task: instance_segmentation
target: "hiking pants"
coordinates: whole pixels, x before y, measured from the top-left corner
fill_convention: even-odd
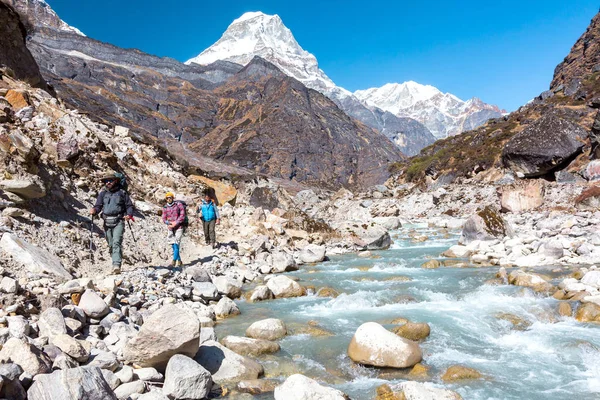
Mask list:
[[[180,254],[180,248],[182,237],[184,233],[184,227],[181,226],[174,230],[168,229],[168,233],[167,238],[168,243],[171,244],[173,251],[173,261],[181,261]]]
[[[203,223],[204,235],[206,244],[215,244],[216,242],[216,235],[215,230],[216,220],[213,220],[209,221],[202,221]]]
[[[105,231],[105,236],[109,246],[113,265],[120,265],[122,262],[122,244],[124,233],[124,229],[125,224],[122,219],[116,226],[112,228],[104,227]]]

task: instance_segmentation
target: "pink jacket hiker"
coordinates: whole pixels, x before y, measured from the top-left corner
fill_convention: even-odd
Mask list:
[[[173,229],[175,230],[182,226],[185,219],[185,207],[179,202],[175,201],[170,204],[166,204],[163,208],[162,219],[164,224],[175,222],[176,226]]]

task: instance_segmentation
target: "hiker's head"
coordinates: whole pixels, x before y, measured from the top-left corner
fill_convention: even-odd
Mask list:
[[[102,181],[108,189],[112,189],[116,187],[118,184],[119,180],[114,174],[110,173],[106,174],[102,177]]]
[[[168,204],[171,204],[174,200],[174,194],[172,192],[168,192],[165,194],[165,198]]]
[[[211,200],[210,192],[206,191],[204,193],[204,200],[208,202]]]

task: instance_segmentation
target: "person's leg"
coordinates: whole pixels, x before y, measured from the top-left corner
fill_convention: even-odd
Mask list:
[[[184,229],[185,228],[181,227],[176,230],[175,235],[175,245],[177,253],[176,257],[174,256],[175,261],[177,261],[181,262],[180,254],[181,250],[181,244],[182,238],[184,231]]]
[[[110,228],[104,227],[105,232],[105,236],[107,243],[109,247],[109,252],[111,255],[112,258],[113,239],[113,228]]]
[[[122,243],[124,235],[124,223],[122,220],[117,226],[112,229],[112,262],[114,266],[120,266],[122,262]]]
[[[216,220],[212,220],[209,224],[209,230],[210,242],[213,247],[217,246],[216,245],[216,235],[215,230]]]
[[[203,226],[204,232],[205,242],[207,245],[211,244],[210,239],[210,221],[203,221]]]
[[[171,245],[173,252],[173,256],[171,264],[171,266],[175,266],[176,256],[176,251],[178,254],[178,250],[176,250],[176,245],[175,236],[172,230],[168,229],[167,238],[167,242]]]

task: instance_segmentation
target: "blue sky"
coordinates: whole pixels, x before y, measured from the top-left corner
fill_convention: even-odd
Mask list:
[[[555,67],[566,55],[597,12],[600,3],[592,0],[498,1],[467,0],[393,1],[292,1],[256,0],[198,1],[190,0],[168,1],[144,0],[46,0],[64,21],[80,29],[89,36],[121,47],[136,48],[155,55],[172,57],[184,61],[198,54],[217,40],[233,20],[248,11],[262,11],[268,14],[278,14],[303,48],[316,56],[322,69],[337,84],[351,91],[409,80],[436,86],[443,91],[452,93],[465,100],[473,96],[511,111],[548,88]]]

